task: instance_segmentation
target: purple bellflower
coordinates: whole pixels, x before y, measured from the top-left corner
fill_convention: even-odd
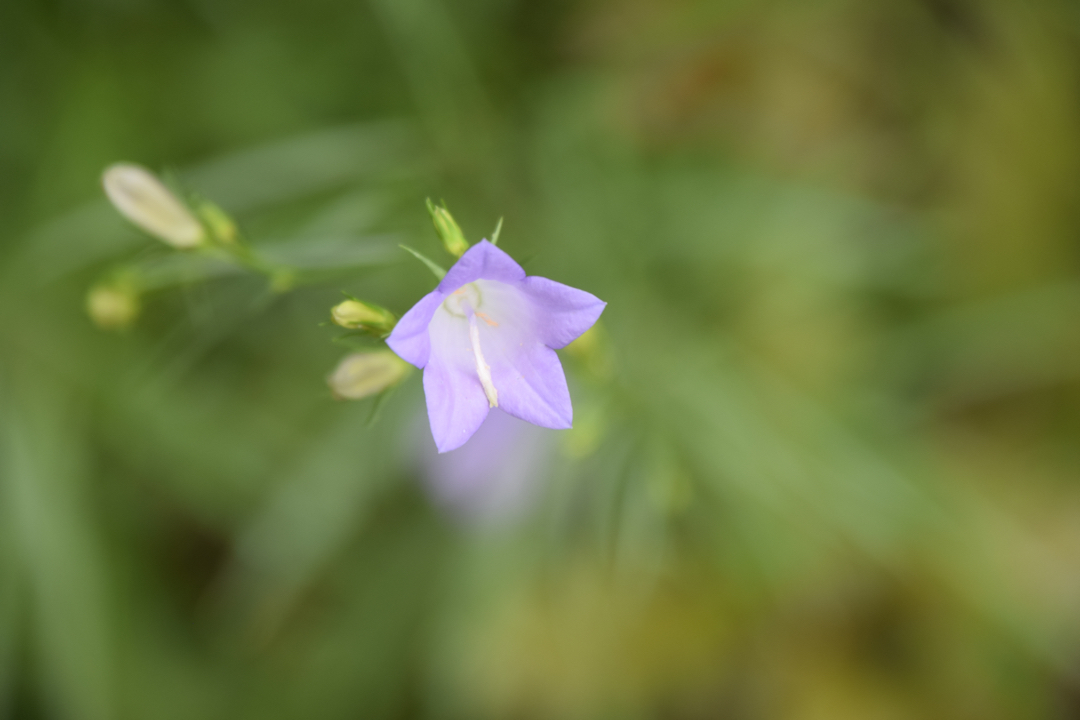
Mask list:
[[[474,434],[495,406],[515,417],[543,427],[563,430],[572,426],[572,408],[564,372],[555,351],[567,345],[595,324],[606,304],[593,295],[541,277],[530,276],[506,253],[485,239],[465,252],[435,288],[402,317],[387,340],[388,346],[404,360],[424,370],[423,381],[431,430],[439,453],[457,449]]]

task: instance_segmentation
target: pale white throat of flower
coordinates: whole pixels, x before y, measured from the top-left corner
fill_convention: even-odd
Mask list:
[[[478,309],[484,304],[483,292],[478,282],[473,282],[465,285],[452,292],[443,303],[443,307],[450,315],[461,318],[466,318],[469,326],[469,336],[478,376],[490,407],[498,407],[498,392],[493,381],[489,364],[485,360],[481,345],[477,317],[483,318],[484,322],[494,327],[499,325]]]

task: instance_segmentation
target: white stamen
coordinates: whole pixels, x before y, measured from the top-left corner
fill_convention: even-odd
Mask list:
[[[490,407],[498,407],[498,393],[493,383],[489,365],[485,361],[480,344],[478,326],[475,313],[469,312],[469,333],[479,378]]]

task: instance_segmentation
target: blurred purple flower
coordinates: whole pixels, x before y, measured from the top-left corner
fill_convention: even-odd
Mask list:
[[[457,449],[476,432],[493,406],[513,416],[543,427],[563,429],[572,427],[572,409],[564,372],[554,350],[566,346],[594,324],[607,304],[590,294],[541,277],[529,277],[510,256],[485,240],[469,249],[447,273],[439,285],[401,318],[386,343],[404,360],[424,370],[423,381],[431,430],[439,453]]]
[[[458,520],[474,526],[501,525],[520,517],[531,505],[540,491],[548,471],[554,446],[552,434],[546,430],[524,422],[498,410],[493,410],[468,445],[453,453],[439,455],[429,440],[422,444],[422,474],[429,492],[438,505]],[[409,454],[415,458],[415,445]]]

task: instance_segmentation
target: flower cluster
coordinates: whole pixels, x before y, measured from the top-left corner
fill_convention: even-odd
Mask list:
[[[438,285],[399,320],[389,310],[351,297],[331,310],[332,322],[354,333],[384,339],[397,358],[385,350],[357,352],[345,357],[327,381],[337,398],[358,399],[391,391],[409,373],[401,360],[422,369],[429,423],[439,453],[459,448],[478,430],[492,407],[542,428],[570,429],[573,415],[566,379],[556,351],[569,344],[595,324],[607,304],[588,293],[542,277],[530,276],[509,255],[496,246],[502,220],[488,239],[471,246],[445,205],[437,206],[429,200],[427,206],[434,227],[446,250],[458,260],[449,271],[407,247],[441,279]],[[108,167],[101,178],[107,195],[119,212],[134,224],[174,248],[205,253],[267,276],[274,291],[288,290],[296,280],[292,269],[266,262],[244,243],[236,224],[223,210],[206,200],[185,203],[147,169],[127,162]],[[91,288],[86,307],[93,321],[106,330],[130,327],[139,311],[140,273],[130,267]]]

